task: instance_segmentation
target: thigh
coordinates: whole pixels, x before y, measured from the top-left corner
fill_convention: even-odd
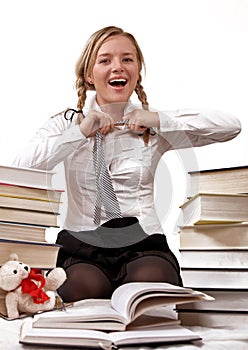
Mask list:
[[[81,263],[77,263],[70,266],[66,269],[67,279],[63,285],[59,289],[59,293],[64,301],[69,302],[76,301],[88,298],[110,298],[113,291],[112,283],[105,273],[98,267],[92,264],[83,262]]]
[[[122,283],[133,282],[164,282],[173,284],[177,285],[181,285],[181,279],[178,272],[170,261],[161,256],[151,255],[145,255],[143,256],[131,261],[126,264],[126,275],[122,281]]]

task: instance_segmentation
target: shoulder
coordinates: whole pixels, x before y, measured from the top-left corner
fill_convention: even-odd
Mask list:
[[[59,112],[54,115],[52,115],[48,121],[49,123],[54,124],[58,124],[66,128],[68,128],[71,126],[76,124],[78,115],[77,110],[73,109],[68,107],[68,108],[65,109]]]

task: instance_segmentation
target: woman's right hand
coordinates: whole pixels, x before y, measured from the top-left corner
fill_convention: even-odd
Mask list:
[[[99,129],[101,134],[106,134],[114,129],[114,121],[111,116],[106,113],[101,112],[94,110],[89,111],[89,112],[86,117],[84,117],[80,123],[80,129],[82,133],[86,138],[90,137],[95,136],[96,133]]]

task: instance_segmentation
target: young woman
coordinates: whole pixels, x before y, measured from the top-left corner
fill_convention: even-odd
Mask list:
[[[147,98],[142,86],[143,55],[134,37],[120,28],[111,26],[95,32],[88,41],[76,66],[78,100],[77,111],[69,110],[54,116],[39,130],[24,152],[16,158],[15,165],[43,169],[51,169],[59,163],[63,161],[67,185],[68,207],[63,229],[59,234],[57,242],[63,245],[58,257],[58,265],[64,267],[68,278],[59,291],[64,301],[73,301],[85,298],[109,298],[115,288],[121,284],[133,281],[156,281],[182,285],[178,262],[169,248],[163,231],[155,210],[153,194],[154,176],[158,162],[163,154],[172,149],[201,146],[217,142],[227,141],[235,137],[240,131],[240,123],[235,117],[215,111],[192,111],[184,110],[161,112],[149,110]],[[116,198],[120,208],[107,211],[104,202],[106,198],[114,203]],[[114,194],[110,194],[110,186],[105,190],[106,179],[102,173],[111,178]],[[136,92],[140,105],[132,104],[130,97]],[[97,168],[103,157],[107,170]],[[86,93],[90,90],[96,91],[92,97],[87,96],[86,107]],[[96,150],[102,147],[101,156],[96,156]]]

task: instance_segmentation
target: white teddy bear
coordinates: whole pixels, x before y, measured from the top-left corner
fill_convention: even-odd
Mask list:
[[[11,254],[8,261],[0,268],[0,288],[6,292],[5,301],[7,312],[7,316],[11,319],[19,317],[20,313],[34,314],[40,311],[45,311],[53,309],[55,305],[56,297],[55,291],[63,284],[66,279],[66,272],[61,268],[55,268],[49,272],[48,276],[44,278],[43,274],[36,271],[36,269],[31,269],[30,266],[22,262],[18,261],[18,256],[15,254]]]

